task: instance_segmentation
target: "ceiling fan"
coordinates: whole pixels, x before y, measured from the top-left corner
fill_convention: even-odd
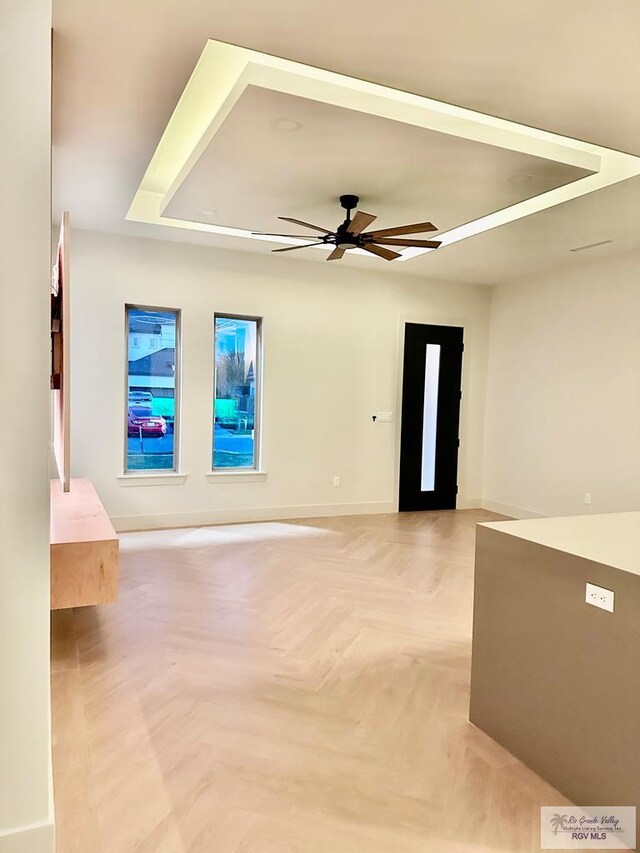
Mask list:
[[[360,197],[350,194],[340,196],[340,204],[347,211],[346,220],[333,231],[290,217],[278,217],[279,219],[312,229],[322,234],[322,237],[297,235],[271,234],[264,232],[252,232],[257,236],[274,236],[311,240],[316,241],[302,246],[292,246],[271,250],[275,252],[284,252],[321,245],[336,246],[326,260],[336,260],[342,258],[347,250],[358,248],[376,255],[390,262],[402,256],[388,246],[401,248],[412,247],[437,249],[441,242],[434,240],[394,239],[400,235],[417,234],[439,230],[431,222],[425,222],[373,231],[365,231],[378,217],[358,210],[352,218],[351,214],[358,206]]]

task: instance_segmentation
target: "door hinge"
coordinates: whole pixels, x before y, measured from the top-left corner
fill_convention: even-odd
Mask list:
[[[458,438],[457,441],[457,446],[460,447],[460,438]]]
[[[456,487],[456,495],[458,494],[459,488],[457,484]]]

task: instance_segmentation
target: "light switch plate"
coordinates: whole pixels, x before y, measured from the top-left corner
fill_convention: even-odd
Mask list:
[[[614,592],[596,585],[586,582],[586,593],[585,600],[588,604],[610,612],[614,612]]]

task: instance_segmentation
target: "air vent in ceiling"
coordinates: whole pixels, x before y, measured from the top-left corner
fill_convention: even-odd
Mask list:
[[[602,241],[596,242],[578,247],[572,248],[569,251],[573,253],[579,252],[612,243],[613,242],[610,238]]]

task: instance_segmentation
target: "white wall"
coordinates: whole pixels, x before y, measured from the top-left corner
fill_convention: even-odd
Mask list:
[[[0,230],[2,249],[0,272],[0,303],[3,326],[0,338],[0,369],[2,373],[3,416],[0,420],[0,443],[3,447],[0,528],[0,853],[42,853],[53,850],[53,819],[51,799],[49,681],[49,529],[48,506],[49,382],[50,186],[50,7],[44,0],[0,1],[0,160],[3,166],[0,199]]]
[[[73,368],[72,435],[73,475],[91,477],[118,529],[246,519],[395,510],[401,320],[465,325],[466,345],[460,467],[460,506],[478,505],[481,492],[484,400],[490,294],[487,288],[429,281],[388,272],[372,263],[370,271],[303,262],[288,257],[232,252],[176,243],[74,231],[72,249],[72,362]],[[124,310],[125,302],[183,309],[183,366],[182,470],[189,476],[182,485],[125,486],[116,478],[122,473],[125,363]],[[264,316],[264,391],[263,466],[269,473],[261,482],[209,482],[205,476],[210,469],[213,314],[214,310]],[[371,413],[393,409],[396,422],[372,424]],[[333,488],[333,475],[340,475],[342,486]]]
[[[484,505],[515,515],[566,515],[640,509],[640,254],[579,261],[563,270],[495,288],[493,293],[486,429]],[[592,505],[584,505],[584,493],[591,492]]]

